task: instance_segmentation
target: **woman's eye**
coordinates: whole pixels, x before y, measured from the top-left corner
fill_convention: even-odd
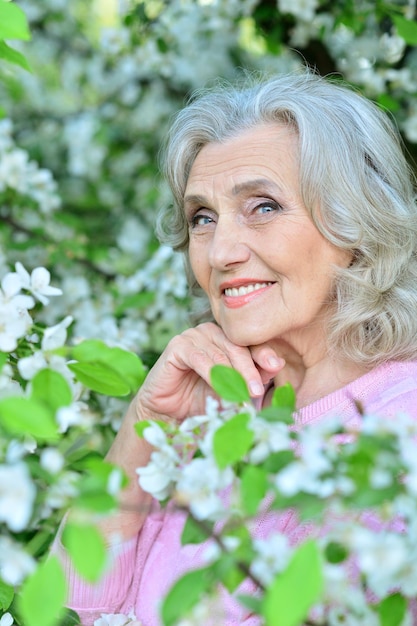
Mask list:
[[[255,213],[261,214],[265,214],[281,210],[281,207],[277,203],[269,201],[270,202],[265,202],[260,204],[255,207]]]
[[[213,221],[212,217],[209,215],[201,213],[197,213],[190,219],[190,224],[192,228],[200,226],[204,226],[212,223]]]

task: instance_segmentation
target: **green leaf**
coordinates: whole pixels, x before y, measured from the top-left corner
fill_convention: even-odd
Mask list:
[[[278,387],[274,390],[273,396],[270,404],[274,407],[285,408],[294,411],[296,403],[296,398],[294,389],[290,383],[286,383],[285,385]]]
[[[335,542],[328,542],[330,543],[326,546],[325,555],[328,562],[334,564],[342,562],[346,559],[348,555],[348,551],[346,547],[339,543]]]
[[[31,398],[44,404],[55,413],[60,407],[70,405],[72,401],[72,393],[69,384],[61,374],[51,369],[43,369],[35,375],[32,381],[32,387]]]
[[[384,489],[375,489],[374,487],[362,486],[357,487],[356,491],[351,494],[353,495],[345,497],[345,501],[350,503],[349,504],[353,507],[360,509],[365,508],[377,507],[381,505],[385,502],[393,501],[400,491],[401,489],[401,485],[397,483]]]
[[[230,593],[233,593],[246,577],[246,576],[237,565],[236,560],[233,555],[223,553],[220,559],[212,565],[217,578]]]
[[[39,566],[37,570],[26,580],[18,597],[18,608],[24,624],[36,624],[36,626],[55,626],[61,614],[66,597],[66,583],[62,567],[55,556],[51,556]]]
[[[214,457],[219,468],[222,469],[236,462],[241,460],[251,447],[254,436],[253,432],[247,426],[249,419],[249,415],[245,414],[239,414],[234,416],[224,424],[214,433],[213,444]]]
[[[4,427],[7,431],[15,435],[32,435],[35,439],[54,440],[58,438],[57,427],[53,414],[44,405],[33,399],[24,397],[11,397],[0,400],[0,426]]]
[[[398,35],[404,39],[407,44],[412,45],[417,45],[417,22],[414,20],[409,20],[399,15],[393,15],[392,18],[394,23],[397,30]]]
[[[109,366],[98,362],[96,363],[69,363],[68,366],[74,373],[79,381],[88,388],[99,393],[112,396],[124,396],[129,394],[131,390],[129,384],[113,369]]]
[[[184,575],[173,585],[163,601],[161,612],[162,621],[164,626],[174,626],[179,619],[187,614],[197,603],[205,591],[208,591],[213,581],[213,576],[211,567],[207,567],[189,572]]]
[[[77,507],[83,508],[83,509],[99,513],[107,513],[116,509],[117,507],[117,501],[113,496],[105,492],[88,492],[81,494],[77,497],[76,502]]]
[[[84,471],[83,479],[78,483],[79,495],[75,502],[76,506],[88,510],[98,512],[108,512],[115,509],[117,505],[116,497],[108,491],[109,481],[113,472],[117,472],[120,482],[122,488],[128,484],[128,479],[118,467],[103,460],[102,457],[88,457],[81,465],[80,469]]]
[[[214,365],[210,372],[211,380],[211,384],[215,392],[222,398],[231,402],[241,403],[250,401],[250,396],[246,382],[241,374],[232,368],[224,365]]]
[[[402,624],[405,614],[407,606],[406,600],[400,593],[396,593],[383,599],[378,606],[378,612],[381,626],[399,626]]]
[[[140,438],[143,438],[143,433],[146,428],[150,425],[150,421],[146,420],[142,420],[144,421],[136,422],[134,426],[135,431]]]
[[[110,349],[109,355],[112,368],[116,370],[128,383],[132,392],[136,392],[144,380],[146,374],[142,362],[138,356],[134,353],[115,347]]]
[[[257,512],[259,504],[265,496],[267,489],[268,482],[267,478],[267,474],[263,467],[249,465],[244,468],[242,473],[240,486],[242,506],[248,515],[253,515]]]
[[[253,552],[252,545],[252,538],[248,528],[244,525],[234,525],[223,532],[224,536],[230,538],[234,537],[239,541],[232,551],[227,552],[223,551],[220,558],[213,564],[213,570],[217,580],[221,582],[231,594],[233,593],[246,577],[246,567],[244,572],[238,564],[244,564],[248,567],[249,559]]]
[[[25,13],[13,2],[5,2],[4,0],[0,0],[0,39],[14,39],[29,40],[31,37]]]
[[[63,544],[69,552],[75,568],[81,576],[90,582],[94,582],[98,581],[104,570],[107,560],[106,544],[102,536],[97,527],[91,524],[84,524],[68,521],[64,528],[62,539]]]
[[[295,456],[293,451],[289,450],[283,450],[283,451],[272,453],[265,461],[263,465],[266,470],[271,473],[276,474],[294,460]]]
[[[302,624],[312,606],[320,597],[323,586],[323,577],[319,550],[314,540],[309,540],[301,545],[295,552],[288,566],[285,571],[277,575],[265,594],[263,612],[266,619],[266,626],[298,626]]]
[[[137,422],[135,423],[134,428],[136,432],[139,437],[143,438],[143,433],[146,428],[151,424],[151,421],[147,420],[142,420],[144,421]],[[170,425],[166,422],[161,421],[163,420],[152,420],[152,423],[158,424],[159,427],[164,431],[169,431]]]
[[[19,66],[28,71],[31,72],[31,68],[26,58],[23,54],[9,46],[3,41],[0,41],[0,58]]]
[[[241,595],[237,595],[237,600],[244,606],[251,610],[252,613],[258,614],[262,614],[262,599],[247,595],[239,594]]]
[[[208,527],[206,532],[200,525],[199,526],[196,522],[191,516],[188,516],[184,526],[183,531],[181,537],[181,545],[194,544],[199,544],[205,541],[210,536],[210,532],[212,529],[212,525],[208,522],[204,522]]]
[[[294,424],[293,411],[287,408],[280,407],[276,406],[270,406],[264,408],[258,412],[258,415],[267,421],[272,422],[282,422],[286,424]]]
[[[121,380],[128,384],[131,392],[135,392],[142,383],[146,374],[145,369],[141,360],[137,355],[132,352],[116,347],[110,347],[102,341],[96,340],[86,340],[73,348],[71,352],[73,357],[79,362],[97,365],[101,365],[116,373]]]
[[[13,599],[14,595],[14,590],[11,586],[0,580],[0,610],[6,611],[9,607]]]
[[[79,617],[76,612],[70,609],[66,608],[65,607],[65,612],[62,618],[57,626],[80,626],[81,622]]]
[[[7,362],[9,357],[8,353],[0,352],[0,370],[1,372],[4,366]]]

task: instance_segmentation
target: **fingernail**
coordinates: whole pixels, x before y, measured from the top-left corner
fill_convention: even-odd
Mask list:
[[[283,361],[284,360],[274,356],[272,356],[268,358],[268,362],[270,366],[276,368],[282,366]]]
[[[255,396],[259,396],[264,394],[264,389],[263,385],[256,381],[250,381],[249,384],[249,389],[251,393],[251,395]]]

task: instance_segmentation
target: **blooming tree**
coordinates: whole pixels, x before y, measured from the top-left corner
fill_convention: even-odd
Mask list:
[[[57,0],[0,2],[0,626],[62,626],[77,623],[77,616],[65,611],[65,584],[58,562],[44,559],[63,512],[71,505],[75,513],[66,535],[67,546],[80,573],[89,580],[98,579],[106,564],[105,544],[94,526],[98,517],[116,508],[117,493],[126,481],[120,470],[101,461],[130,399],[170,337],[189,325],[190,304],[181,257],[156,241],[154,227],[157,210],[172,201],[157,168],[158,151],[171,116],[190,92],[218,76],[232,80],[245,70],[292,72],[306,61],[324,74],[336,72],[394,115],[412,157],[417,141],[417,29],[414,0],[335,0],[114,0],[89,2]],[[268,418],[238,405],[235,391],[226,410],[211,402],[205,416],[195,416],[169,435],[164,426],[149,424],[141,434],[156,446],[150,466],[138,470],[138,481],[158,498],[173,497],[190,515],[183,541],[212,538],[206,576],[185,579],[185,593],[174,589],[164,605],[164,623],[202,623],[216,605],[214,590],[219,579],[231,589],[246,575],[259,584],[265,603],[244,599],[271,625],[276,586],[285,585],[296,567],[310,567],[313,581],[301,615],[288,613],[294,625],[307,616],[312,623],[367,623],[398,624],[407,619],[407,600],[415,593],[412,534],[416,519],[412,501],[416,472],[406,438],[415,432],[407,420],[398,422],[398,432],[386,434],[371,417],[357,440],[379,442],[386,455],[367,457],[361,448],[344,447],[345,470],[334,453],[332,428],[298,435],[307,455],[294,456],[294,434],[281,415],[288,415],[288,401],[277,398],[283,409]],[[404,534],[388,531],[376,538],[365,525],[348,524],[294,552],[280,534],[269,539],[268,545],[250,540],[248,525],[267,493],[276,508],[294,503],[321,516],[337,507],[375,505],[380,515],[404,518]],[[348,555],[360,555],[358,566],[376,600],[368,607],[367,596],[342,574]],[[224,492],[231,489],[240,499],[240,518],[226,518]],[[96,626],[138,624],[135,615],[103,615]],[[239,458],[229,458],[222,442],[231,431],[240,439]],[[222,518],[228,533],[213,534],[213,523]],[[188,445],[200,450],[198,458],[184,459]],[[383,573],[374,563],[381,553],[387,565]],[[226,561],[230,564],[223,577],[218,574]],[[379,495],[375,502],[370,495],[376,488]],[[398,621],[386,621],[394,613]]]
[[[296,397],[290,385],[275,389],[271,407],[257,411],[253,408],[245,382],[235,370],[219,365],[212,369],[212,387],[224,401],[220,403],[209,399],[205,415],[188,418],[180,426],[151,422],[137,423],[136,432],[155,447],[148,465],[137,470],[141,487],[163,502],[167,501],[189,514],[182,535],[182,544],[207,542],[204,567],[187,573],[174,584],[164,601],[161,612],[163,626],[204,624],[203,614],[218,614],[218,623],[224,623],[218,586],[220,582],[268,626],[337,625],[411,624],[413,602],[417,592],[416,515],[417,467],[415,453],[417,422],[404,414],[396,420],[384,420],[377,416],[362,414],[356,425],[345,426],[338,418],[298,429],[292,419]],[[262,538],[252,538],[251,530],[267,508],[277,528],[281,512],[296,510],[307,537],[294,547],[285,535],[273,529]]]

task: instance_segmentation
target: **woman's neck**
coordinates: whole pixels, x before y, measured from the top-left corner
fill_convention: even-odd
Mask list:
[[[370,368],[345,360],[336,358],[330,355],[328,351],[323,351],[320,356],[316,351],[314,360],[307,355],[302,355],[286,346],[285,353],[281,355],[286,361],[286,365],[274,379],[274,388],[289,382],[295,388],[297,403],[297,408],[301,408],[314,402],[345,386],[366,373]],[[272,391],[265,399],[264,404],[269,404]]]

